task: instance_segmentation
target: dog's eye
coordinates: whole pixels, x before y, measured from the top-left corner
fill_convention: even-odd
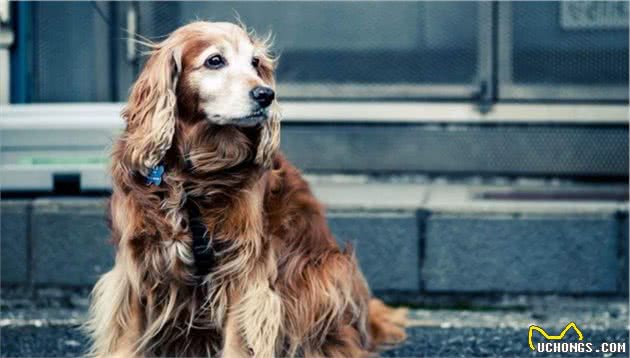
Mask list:
[[[258,67],[260,63],[260,59],[256,57],[255,57],[251,59],[253,60],[252,61],[251,63],[254,68],[258,68]]]
[[[214,69],[218,69],[225,66],[226,63],[224,58],[220,55],[212,55],[204,63],[207,68]]]

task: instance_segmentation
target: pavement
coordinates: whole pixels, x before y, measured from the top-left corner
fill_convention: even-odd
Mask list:
[[[614,356],[627,357],[629,352],[628,301],[621,299],[599,298],[548,298],[527,299],[520,305],[495,305],[487,307],[476,306],[470,309],[420,308],[411,309],[409,316],[408,339],[401,345],[379,353],[384,357],[487,357],[566,356],[573,357]],[[80,297],[72,299],[41,299],[35,303],[31,300],[3,299],[0,315],[0,357],[69,357],[80,356],[86,350],[87,340],[79,328],[85,317],[87,299]],[[541,353],[531,351],[528,344],[528,327],[533,324],[540,326],[550,335],[558,335],[569,322],[575,322],[583,334],[583,343],[593,343],[593,353]],[[625,352],[605,353],[600,350],[603,342],[624,344]],[[577,334],[570,330],[561,342],[577,342]],[[533,337],[533,342],[545,342],[544,338],[536,333]]]
[[[409,338],[402,346],[380,353],[384,357],[512,357],[535,356],[564,356],[561,354],[551,354],[532,352],[528,346],[527,339],[527,329],[499,328],[458,328],[414,327],[408,330]],[[73,357],[80,356],[86,347],[87,340],[75,326],[57,326],[35,327],[37,326],[4,327],[1,332],[1,357]],[[584,331],[585,337],[598,346],[600,342],[625,342],[628,346],[628,331],[621,329],[609,329],[600,331]],[[574,357],[603,356],[601,354],[585,354],[573,353],[563,355]],[[613,354],[604,356],[629,356],[626,349],[626,353]]]

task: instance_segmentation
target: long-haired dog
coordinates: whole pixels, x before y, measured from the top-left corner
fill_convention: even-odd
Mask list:
[[[222,356],[226,357],[319,356],[354,357],[366,355],[381,345],[403,341],[405,311],[391,309],[372,297],[350,249],[341,250],[327,227],[324,211],[299,173],[278,151],[280,120],[274,97],[274,63],[264,43],[240,27],[229,23],[194,22],[178,29],[162,42],[152,45],[151,55],[133,87],[123,115],[127,125],[112,153],[113,192],[110,203],[111,228],[117,250],[114,268],[102,276],[94,288],[89,319],[86,326],[92,339],[91,354],[98,356]],[[195,236],[204,238],[202,252],[195,252]]]

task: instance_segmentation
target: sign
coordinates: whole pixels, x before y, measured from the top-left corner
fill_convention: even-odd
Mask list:
[[[627,29],[629,20],[628,13],[628,1],[561,1],[559,5],[560,7],[560,23],[562,28],[566,30],[617,29]]]

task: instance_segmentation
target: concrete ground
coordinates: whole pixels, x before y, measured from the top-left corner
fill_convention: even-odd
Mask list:
[[[380,353],[385,357],[472,357],[572,356],[628,356],[628,301],[597,298],[582,299],[554,298],[526,302],[520,306],[507,306],[479,307],[467,310],[418,308],[410,310],[410,325],[408,329],[408,340],[399,346]],[[78,328],[85,318],[85,300],[81,298],[63,302],[47,299],[48,308],[41,308],[42,300],[34,307],[31,301],[3,300],[0,322],[1,336],[0,355],[4,357],[79,356],[86,349],[87,339]],[[593,343],[594,350],[599,349],[601,343],[622,342],[626,351],[613,354],[604,352],[555,354],[532,352],[528,345],[528,329],[531,324],[539,325],[551,335],[557,335],[571,321],[576,323],[584,335],[584,342]],[[578,336],[572,330],[564,337],[563,342],[575,342]],[[535,334],[533,342],[544,342],[543,337]]]
[[[384,357],[510,357],[535,356],[564,356],[561,354],[550,354],[533,352],[529,349],[527,341],[527,329],[499,328],[450,328],[428,327],[414,327],[408,330],[409,338],[402,346],[380,353]],[[80,356],[86,346],[86,338],[78,331],[76,326],[61,325],[40,327],[32,326],[4,327],[1,332],[1,357],[41,357],[45,356],[60,357],[69,357]],[[598,346],[600,342],[625,342],[628,346],[628,331],[623,329],[608,329],[599,331],[584,331],[585,336]],[[627,352],[608,355],[600,354],[581,354],[577,353],[565,354],[572,357],[591,356],[629,356]]]

